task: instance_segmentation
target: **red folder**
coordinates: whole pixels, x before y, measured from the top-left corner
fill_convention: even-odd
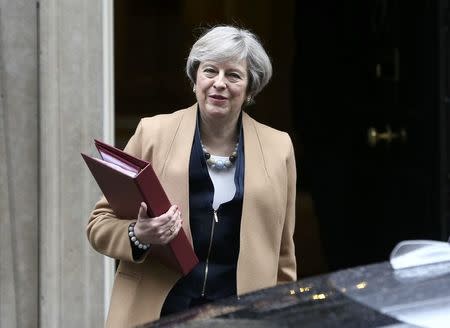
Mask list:
[[[132,156],[116,148],[95,139],[95,144],[101,156],[101,160],[87,155],[81,154],[107,200],[117,216],[124,219],[136,219],[141,201],[147,204],[149,217],[155,217],[167,212],[171,204],[150,163]],[[168,245],[151,245],[149,255],[156,257],[165,265],[185,275],[189,273],[198,262],[198,259],[182,228],[177,235]]]

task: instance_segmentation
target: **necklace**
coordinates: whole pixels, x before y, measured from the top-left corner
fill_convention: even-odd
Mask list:
[[[212,169],[219,170],[217,171],[228,169],[232,167],[236,160],[237,156],[238,143],[236,143],[235,147],[231,155],[228,156],[228,159],[224,160],[220,159],[216,159],[211,156],[211,155],[207,150],[201,142],[201,144],[202,148],[205,159],[208,166]]]

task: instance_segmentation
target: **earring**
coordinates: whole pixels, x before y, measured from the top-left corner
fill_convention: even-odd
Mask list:
[[[247,96],[246,100],[247,104],[248,105],[252,103],[253,101],[252,97],[250,96],[251,95]]]
[[[196,88],[194,84],[193,88],[193,92],[196,93]]]

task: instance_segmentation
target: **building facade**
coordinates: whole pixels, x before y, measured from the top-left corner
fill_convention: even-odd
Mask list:
[[[112,104],[110,100],[112,80],[110,65],[111,10],[112,1],[59,0],[28,1],[24,0],[1,0],[0,5],[0,260],[0,327],[99,327],[103,324],[111,280],[112,264],[91,250],[84,232],[90,210],[100,193],[80,156],[80,152],[93,153],[93,137],[112,141]]]

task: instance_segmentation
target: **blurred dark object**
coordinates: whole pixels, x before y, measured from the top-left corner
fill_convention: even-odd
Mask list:
[[[394,271],[387,262],[349,269],[329,274],[300,280],[295,283],[287,284],[245,295],[239,299],[231,298],[196,308],[141,326],[141,328],[172,327],[286,327],[344,327],[348,328],[357,327],[369,328],[374,327],[444,327],[450,320],[450,262]]]

